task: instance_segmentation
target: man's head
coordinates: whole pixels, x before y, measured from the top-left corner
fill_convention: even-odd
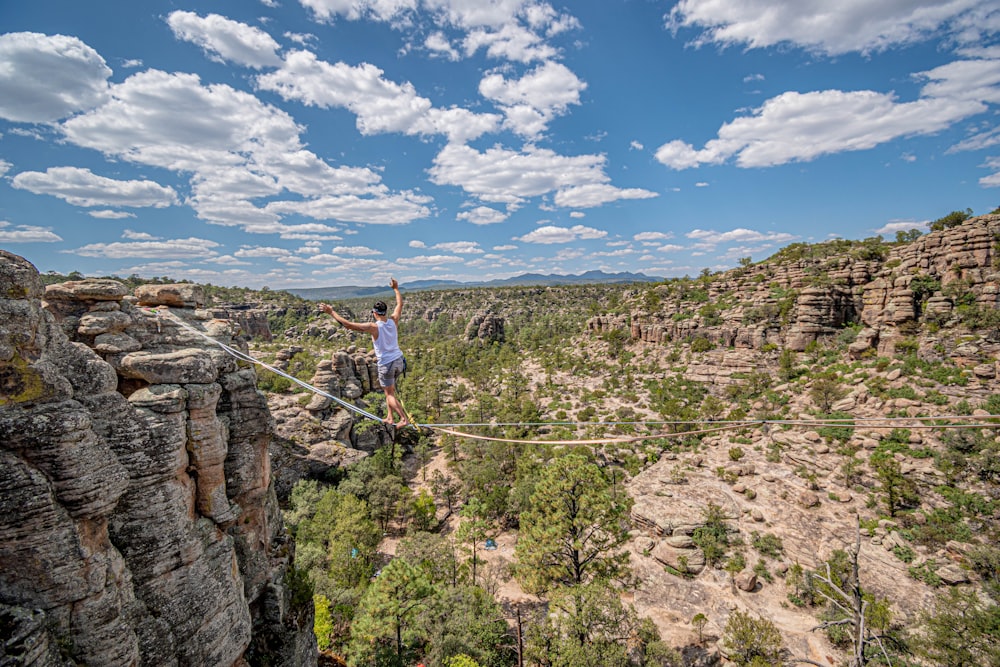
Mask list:
[[[373,306],[373,311],[376,315],[383,316],[387,315],[387,306],[385,302],[381,301],[377,301]]]

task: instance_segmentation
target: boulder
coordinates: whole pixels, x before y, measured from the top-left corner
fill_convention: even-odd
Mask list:
[[[184,284],[145,284],[136,288],[134,294],[140,306],[164,306],[182,308],[202,308],[206,302],[204,288],[199,285],[182,283]]]
[[[706,561],[703,552],[699,549],[681,549],[671,546],[664,541],[659,543],[652,551],[650,555],[659,562],[674,569],[683,574],[698,574],[704,569]]]
[[[126,354],[118,364],[118,372],[124,377],[144,380],[151,384],[176,384],[212,382],[218,375],[213,357],[203,350],[189,348],[180,350],[162,351],[154,351],[142,350]]]
[[[757,586],[757,575],[752,571],[748,570],[744,570],[735,575],[735,584],[738,589],[747,592],[751,592],[755,590]]]
[[[811,491],[804,491],[798,495],[798,504],[805,508],[811,508],[820,505],[820,500],[818,495]]]
[[[960,567],[954,564],[946,564],[936,571],[937,575],[945,585],[952,586],[969,583],[970,580],[968,572],[964,570]]]
[[[137,340],[125,333],[102,333],[95,336],[93,349],[100,354],[105,355],[117,355],[141,350],[142,346]]]
[[[80,335],[85,336],[123,332],[131,323],[131,318],[126,314],[120,311],[91,311],[81,317],[77,325],[77,330]]]
[[[129,294],[127,286],[118,281],[110,279],[87,279],[78,281],[70,281],[46,286],[44,294],[45,301],[99,302],[104,301],[120,301]]]

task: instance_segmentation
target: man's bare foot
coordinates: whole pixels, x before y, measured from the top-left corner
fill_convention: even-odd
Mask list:
[[[404,418],[399,422],[394,425],[398,428],[402,428],[408,426],[410,423],[408,419]]]
[[[382,419],[382,422],[387,425],[394,425],[393,420],[389,417]]]

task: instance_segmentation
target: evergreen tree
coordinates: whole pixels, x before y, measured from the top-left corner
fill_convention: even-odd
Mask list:
[[[449,539],[433,533],[418,531],[409,535],[401,541],[397,549],[397,557],[405,560],[415,567],[422,569],[432,584],[457,586],[457,576],[458,568],[454,542]]]
[[[680,655],[661,640],[658,631],[650,619],[640,619],[633,608],[623,604],[618,590],[607,581],[596,580],[588,584],[561,587],[553,592],[547,616],[530,625],[527,634],[527,664],[566,667],[592,667],[597,665],[613,667],[679,667],[682,663]]]
[[[628,541],[628,519],[632,500],[622,494],[616,502],[611,495],[611,484],[599,467],[580,454],[570,454],[555,459],[543,473],[532,495],[530,508],[521,515],[521,529],[516,550],[519,563],[518,577],[529,590],[544,591],[559,585],[581,585],[596,578],[625,580],[629,577],[628,553],[620,548]]]
[[[471,580],[472,585],[477,585],[478,555],[478,543],[486,541],[489,525],[485,518],[485,505],[474,497],[467,501],[460,512],[462,519],[456,532],[456,539],[468,546],[470,554]]]
[[[418,613],[423,610],[434,591],[423,572],[401,559],[395,559],[385,567],[360,602],[351,630],[351,641],[348,650],[349,665],[356,667],[372,665],[391,667],[401,667],[410,664],[410,660],[418,655],[426,637],[418,632],[416,621]]]
[[[368,504],[352,495],[329,490],[320,499],[311,518],[301,520],[296,531],[296,540],[303,555],[321,554],[317,563],[308,558],[312,577],[326,582],[318,587],[323,594],[332,595],[329,585],[339,589],[354,588],[366,582],[374,570],[374,559],[381,536],[377,527],[368,517]],[[316,577],[317,568],[325,577]]]
[[[890,451],[873,453],[869,460],[880,482],[880,489],[884,494],[884,498],[889,516],[894,517],[899,509],[909,506],[920,502],[915,483],[904,475],[900,464]]]
[[[473,659],[483,667],[507,667],[515,663],[515,652],[513,638],[501,608],[491,596],[478,586],[437,586],[435,595],[427,601],[416,621],[427,641],[424,659],[427,664],[434,665],[448,664],[451,658],[463,654]]]
[[[973,590],[965,591],[953,587],[937,599],[933,614],[923,614],[921,626],[924,631],[916,646],[918,654],[941,667],[970,667],[974,665],[1000,665],[1000,607],[994,603],[984,602]]]
[[[773,622],[761,616],[755,617],[736,609],[730,616],[724,629],[723,645],[728,649],[730,658],[741,667],[780,664],[779,655],[782,648],[782,641],[780,633]]]

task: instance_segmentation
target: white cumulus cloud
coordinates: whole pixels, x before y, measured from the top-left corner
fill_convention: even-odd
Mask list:
[[[710,250],[721,244],[741,244],[757,242],[763,242],[769,246],[780,243],[787,243],[796,239],[795,235],[779,232],[770,232],[766,233],[744,228],[736,228],[730,231],[722,232],[711,230],[694,229],[685,235],[698,241],[693,247],[703,250]]]
[[[888,223],[881,227],[875,230],[875,233],[882,235],[895,235],[895,233],[901,231],[906,232],[915,229],[925,233],[928,229],[928,221],[894,221]]]
[[[0,34],[0,117],[11,121],[37,123],[51,122],[100,105],[108,96],[108,79],[112,73],[102,57],[92,48],[77,38],[64,35],[47,35],[30,32]]]
[[[243,259],[246,258],[278,258],[287,257],[293,254],[288,250],[283,248],[262,246],[244,246],[233,253],[234,257]]]
[[[547,244],[567,243],[579,240],[585,240],[602,238],[607,236],[608,232],[581,225],[577,225],[568,228],[549,225],[537,228],[520,237],[515,237],[514,240],[528,243]]]
[[[821,155],[869,149],[899,137],[929,134],[945,129],[958,121],[986,111],[985,99],[992,101],[1000,95],[996,84],[972,89],[979,94],[970,97],[969,90],[951,97],[924,97],[912,102],[898,102],[893,95],[869,91],[849,91],[829,90],[805,93],[787,92],[768,100],[751,115],[738,118],[721,126],[716,139],[711,140],[700,150],[678,140],[667,142],[656,151],[656,159],[671,168],[681,170],[704,164],[720,164],[734,157],[737,165],[743,167],[764,167],[815,159]],[[928,77],[952,77],[958,72],[939,68],[924,74]],[[946,79],[936,79],[925,91],[948,90]],[[989,70],[994,78],[1000,70],[1000,60]]]
[[[508,213],[490,207],[480,206],[467,211],[460,212],[456,215],[456,219],[461,220],[477,225],[484,225],[500,223],[504,221],[509,217]]]
[[[0,242],[11,243],[32,243],[41,242],[45,243],[62,241],[63,239],[49,229],[37,226],[21,225],[13,225],[7,221],[0,221]]]
[[[159,240],[160,238],[145,232],[140,232],[126,228],[122,233],[122,238],[133,240]]]
[[[469,146],[449,144],[437,155],[429,172],[433,182],[440,185],[456,185],[483,201],[513,205],[520,204],[526,199],[564,190],[588,185],[605,184],[609,179],[603,171],[606,157],[599,155],[562,156],[548,149],[528,146],[522,153],[497,146],[481,152]],[[638,195],[641,191],[618,191],[622,196],[613,196],[612,190],[598,188],[604,201]],[[562,195],[567,200],[571,195]]]
[[[402,258],[397,259],[399,264],[405,265],[428,266],[432,266],[450,263],[466,262],[464,258],[452,255],[429,255],[425,256],[421,256]]]
[[[288,113],[263,103],[252,95],[224,85],[203,86],[197,76],[150,70],[133,75],[111,89],[111,99],[99,108],[71,118],[61,128],[71,143],[134,162],[189,174],[191,181],[191,196],[186,200],[202,219],[217,224],[242,226],[246,231],[278,223],[283,214],[301,214],[321,220],[336,219],[401,224],[427,215],[429,198],[411,193],[393,193],[380,183],[380,175],[371,169],[345,166],[333,167],[302,146],[300,128]],[[253,200],[266,197],[271,201],[264,207]]]
[[[338,246],[331,249],[331,254],[342,255],[347,255],[356,257],[365,256],[376,256],[384,254],[380,251],[366,246]]]
[[[452,242],[444,242],[435,244],[432,248],[458,254],[483,254],[485,251],[480,248],[478,243],[473,241],[456,241]]]
[[[135,214],[130,212],[110,210],[98,210],[94,211],[89,211],[88,214],[92,217],[102,219],[117,219],[136,218]]]
[[[633,235],[633,240],[640,241],[649,241],[666,240],[674,237],[673,232],[641,232]]]
[[[223,62],[227,61],[259,69],[263,67],[275,67],[281,64],[281,60],[277,53],[279,45],[269,34],[259,29],[216,14],[209,14],[203,17],[191,12],[177,10],[168,15],[167,22],[177,38],[194,43],[202,48],[213,59]]]
[[[105,243],[90,244],[64,252],[86,257],[100,257],[114,259],[129,258],[178,259],[203,259],[218,255],[213,249],[221,244],[210,240],[190,237],[183,239]]]
[[[500,116],[496,114],[479,114],[460,108],[434,108],[430,100],[419,95],[411,83],[397,83],[384,78],[384,71],[368,62],[353,66],[341,62],[333,64],[320,60],[310,51],[297,50],[287,54],[280,69],[258,76],[257,82],[261,89],[274,92],[286,99],[321,108],[345,108],[355,114],[357,128],[364,135],[392,132],[413,135],[443,135],[454,141],[468,141],[499,126]]]
[[[920,42],[943,30],[952,34],[953,38],[974,43],[991,27],[990,17],[996,17],[997,5],[987,0],[882,0],[878,2],[828,2],[823,0],[679,0],[668,16],[668,27],[676,30],[684,27],[704,30],[693,42],[699,45],[711,43],[761,48],[785,43],[832,55],[854,52],[869,53]]]
[[[35,194],[48,194],[59,198],[73,205],[83,207],[112,206],[149,207],[162,208],[178,203],[178,197],[173,189],[148,180],[117,180],[95,175],[88,169],[72,167],[52,167],[43,172],[21,172],[12,179],[13,187],[30,191]]]
[[[554,198],[554,203],[559,206],[575,208],[590,208],[600,206],[606,203],[620,200],[645,199],[657,197],[657,193],[647,190],[636,188],[619,188],[608,184],[593,183],[566,188],[557,192]]]
[[[504,110],[507,117],[506,125],[515,132],[530,138],[537,137],[554,117],[566,114],[569,106],[580,104],[580,94],[587,86],[569,68],[560,63],[551,61],[542,64],[519,79],[506,79],[499,71],[488,75],[480,81],[479,90],[483,96],[495,102]]]

